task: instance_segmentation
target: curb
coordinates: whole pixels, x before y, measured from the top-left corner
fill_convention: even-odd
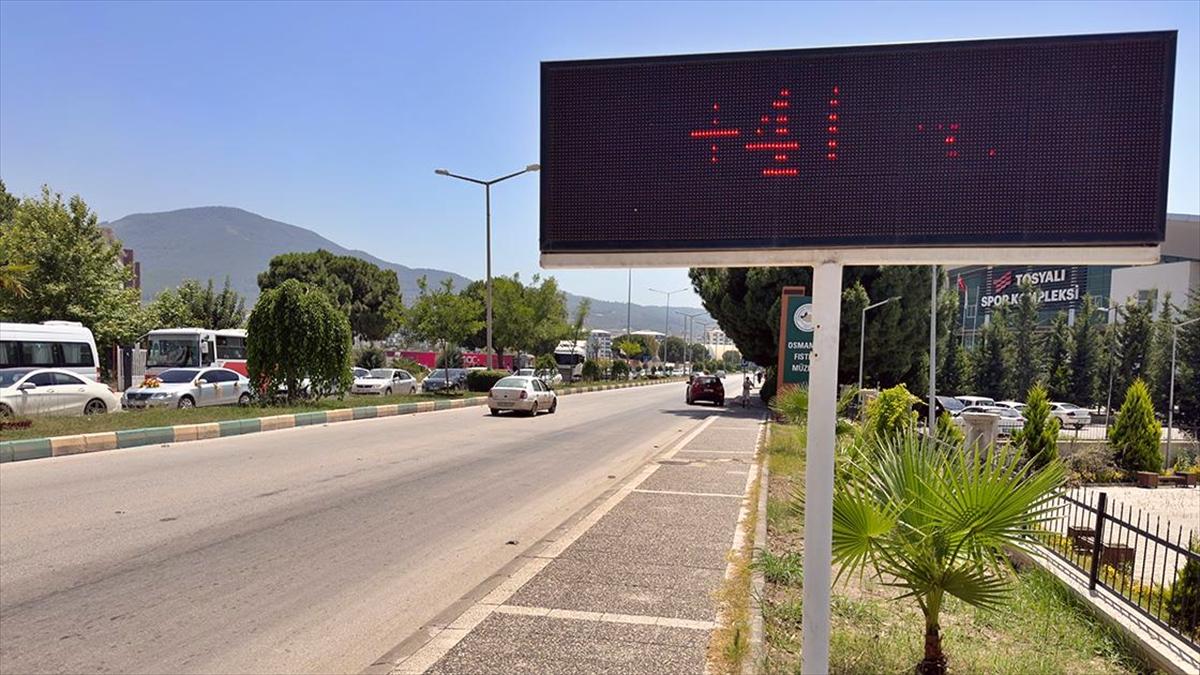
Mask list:
[[[486,395],[471,398],[438,400],[338,409],[184,425],[145,428],[0,442],[0,463],[4,463],[143,446],[219,438],[290,428],[482,406],[486,404]],[[664,381],[640,381],[618,384],[575,387],[558,392],[558,396],[676,383],[683,380],[672,379]]]
[[[765,662],[765,635],[762,603],[765,591],[765,575],[761,567],[751,567],[750,605],[749,609],[750,617],[749,647],[741,665],[741,673],[752,673],[759,672],[757,666]],[[769,485],[769,458],[766,449],[770,439],[770,420],[764,415],[763,425],[764,429],[759,448],[760,462],[758,515],[751,554],[756,558],[767,548],[767,509]]]

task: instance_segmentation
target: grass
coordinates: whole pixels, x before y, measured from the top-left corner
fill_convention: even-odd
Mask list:
[[[1048,573],[1033,568],[1016,574],[1010,604],[995,612],[981,611],[950,597],[941,614],[943,642],[951,673],[997,673],[1006,675],[1052,673],[1134,673],[1146,670],[1119,635],[1094,617],[1078,598]],[[763,606],[767,647],[764,673],[799,674],[802,618],[802,517],[793,504],[804,480],[804,429],[774,424],[767,447],[771,469],[768,504],[768,545],[755,562],[768,579]],[[843,579],[832,595],[831,673],[910,673],[923,655],[924,620],[918,605],[910,599],[895,600],[903,592],[868,578]]]
[[[732,574],[724,580],[715,593],[716,598],[721,609],[721,625],[713,632],[709,642],[707,671],[722,675],[739,675],[749,647],[750,623],[751,575],[755,533],[758,520],[758,506],[761,490],[765,487],[758,478],[746,498],[748,506],[745,519],[737,525],[747,533],[741,550],[729,552],[729,560],[732,564]]]
[[[219,406],[189,409],[155,408],[92,416],[51,416],[30,418],[33,423],[29,428],[0,431],[0,440],[13,440],[177,425],[192,424],[359,407],[481,396],[486,394],[468,393],[463,395],[419,394],[415,395],[371,396],[348,396],[342,399],[331,398],[297,405],[249,406]]]

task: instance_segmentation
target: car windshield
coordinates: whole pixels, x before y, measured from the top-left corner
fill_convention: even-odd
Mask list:
[[[1081,410],[1082,408],[1073,404],[1067,403],[1062,403],[1058,406],[1063,410]]]
[[[697,377],[697,382],[703,384],[710,384],[719,383],[718,377],[708,376]]]
[[[199,371],[192,369],[170,369],[161,373],[157,378],[164,383],[187,383],[192,381],[196,376]]]
[[[370,371],[370,376],[376,378],[381,378],[386,379],[392,377],[392,371],[389,369],[373,369]]]
[[[938,397],[938,401],[947,409],[956,411],[961,410],[965,407],[964,404],[956,399],[948,397]]]
[[[520,377],[506,377],[498,381],[494,386],[500,388],[525,388],[528,382],[527,379]]]
[[[991,412],[998,412],[1002,417],[1017,418],[1023,417],[1018,411],[1011,408],[1003,407],[997,407]]]
[[[195,337],[157,337],[151,338],[146,364],[148,368],[200,365],[199,358],[199,340]]]
[[[354,368],[352,372],[354,377],[365,377],[370,375],[370,371],[362,368]]]
[[[34,370],[30,368],[21,369],[20,367],[13,369],[4,369],[0,370],[0,387],[8,387],[14,384],[20,379]]]
[[[435,369],[429,373],[426,379],[446,379],[447,375],[445,369]]]

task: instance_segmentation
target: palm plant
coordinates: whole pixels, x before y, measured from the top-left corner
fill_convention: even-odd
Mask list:
[[[868,567],[881,582],[905,590],[898,599],[913,597],[925,618],[924,658],[917,666],[918,673],[945,673],[946,661],[941,642],[939,615],[947,594],[979,608],[993,609],[1003,604],[1009,590],[1010,568],[1004,548],[1026,549],[1033,541],[1034,529],[1049,516],[1050,500],[1064,479],[1063,467],[1055,460],[1040,469],[1011,450],[991,448],[968,452],[911,432],[901,435],[877,437],[839,472],[833,505],[833,556],[840,569],[838,576],[865,572]]]

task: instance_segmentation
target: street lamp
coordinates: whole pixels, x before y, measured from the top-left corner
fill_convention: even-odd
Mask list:
[[[1200,321],[1200,317],[1196,317],[1172,326],[1172,343],[1170,373],[1168,416],[1168,424],[1166,446],[1166,453],[1164,458],[1164,462],[1169,462],[1171,455],[1173,420],[1173,404],[1175,376],[1176,354],[1178,334],[1178,329],[1196,322]]]
[[[666,308],[664,328],[663,351],[663,362],[666,363],[666,339],[669,335],[670,299],[671,295],[689,290],[689,288],[678,289],[671,291],[665,291],[649,288],[650,291],[666,295]]]
[[[690,362],[690,350],[692,339],[692,329],[695,317],[702,316],[708,312],[688,313],[677,309],[675,313],[685,317],[685,331],[687,336],[685,340],[685,362]]]
[[[863,370],[865,346],[865,324],[866,312],[871,309],[884,305],[892,301],[900,299],[901,296],[893,296],[881,301],[864,307],[861,313],[860,326],[860,355],[859,364],[858,387],[860,393],[863,387]]]
[[[1114,354],[1116,347],[1116,326],[1115,317],[1116,307],[1096,307],[1093,311],[1102,311],[1108,313],[1108,329],[1111,335],[1109,342],[1109,352],[1108,356],[1109,366],[1109,372],[1106,405],[1105,407],[1106,417],[1105,415],[1106,423],[1105,438],[1108,438],[1108,434],[1112,419],[1111,403],[1113,386],[1114,370]]]
[[[521,175],[528,172],[538,172],[541,168],[539,164],[530,164],[522,170],[490,180],[482,180],[455,174],[443,168],[435,169],[435,174],[458,179],[485,186],[486,234],[486,342],[487,365],[490,370],[493,366],[492,326],[492,290],[490,189],[492,185]]]

